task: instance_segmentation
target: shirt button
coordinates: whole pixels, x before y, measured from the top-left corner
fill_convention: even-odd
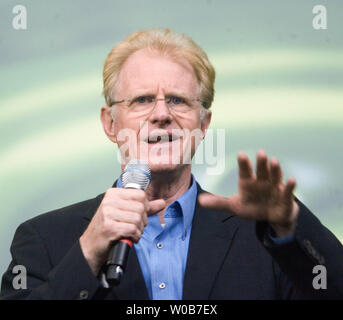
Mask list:
[[[80,299],[83,300],[87,299],[89,295],[88,291],[86,290],[82,290],[79,295]]]
[[[166,285],[165,286],[165,282],[164,284],[163,282],[159,284],[159,288],[162,289],[164,289]]]
[[[157,243],[157,248],[162,248],[163,247],[162,243],[158,242],[160,243]]]

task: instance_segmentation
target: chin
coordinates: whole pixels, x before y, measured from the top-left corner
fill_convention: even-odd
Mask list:
[[[137,158],[147,161],[151,172],[161,173],[164,172],[175,172],[191,164],[191,157],[188,151],[185,155],[184,150],[180,150],[179,143],[175,147],[174,143],[147,144],[143,143],[138,146]],[[189,161],[185,160],[189,158]]]
[[[154,159],[149,159],[148,163],[151,171],[154,172],[171,171],[176,170],[179,166],[180,168],[180,164],[174,164],[170,162],[164,162],[159,159],[156,161],[152,160]]]
[[[175,172],[186,166],[185,164],[176,163],[172,163],[172,161],[171,160],[167,162],[168,161],[161,161],[161,159],[156,159],[154,162],[154,159],[149,159],[148,163],[151,171],[153,173],[161,173],[165,172],[166,173]]]

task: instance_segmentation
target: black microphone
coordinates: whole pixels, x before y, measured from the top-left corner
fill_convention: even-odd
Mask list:
[[[106,265],[106,280],[110,286],[118,285],[125,271],[126,266],[129,252],[132,245],[132,241],[126,239],[122,239],[115,242],[111,247]],[[147,163],[143,160],[131,160],[127,165],[122,173],[120,177],[122,184],[124,188],[130,188],[135,189],[146,190],[151,180],[150,169]]]

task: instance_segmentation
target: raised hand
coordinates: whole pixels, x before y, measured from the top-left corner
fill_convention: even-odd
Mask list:
[[[238,154],[239,175],[238,194],[232,196],[226,197],[210,194],[201,194],[199,197],[199,202],[202,206],[210,208],[229,211],[243,218],[267,221],[271,226],[279,237],[283,237],[292,234],[295,228],[299,209],[297,204],[294,199],[293,193],[296,183],[294,178],[289,178],[285,185],[282,181],[282,173],[279,162],[274,157],[269,161],[264,151],[260,150],[257,155],[256,175],[254,172],[252,164],[248,157],[242,152]]]

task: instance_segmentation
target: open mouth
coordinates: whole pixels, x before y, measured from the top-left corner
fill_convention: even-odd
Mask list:
[[[172,134],[164,134],[162,135],[154,135],[150,136],[144,141],[148,143],[149,144],[154,144],[161,143],[172,142],[176,140],[180,139],[180,137]]]

